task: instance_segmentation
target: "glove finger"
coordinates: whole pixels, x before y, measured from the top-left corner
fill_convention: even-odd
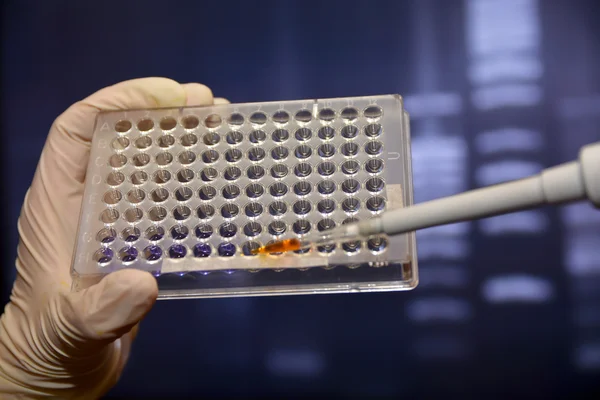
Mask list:
[[[203,106],[213,104],[213,95],[211,90],[206,86],[202,84],[198,83],[187,83],[181,85],[185,91],[186,99],[185,106]]]
[[[186,93],[182,85],[175,81],[165,78],[142,78],[121,82],[102,89],[74,104],[58,117],[53,125],[54,133],[78,139],[85,142],[91,141],[96,114],[100,111],[111,111],[133,109],[137,108],[174,107],[186,105]],[[210,101],[212,101],[212,95],[209,90]]]
[[[119,271],[107,276],[99,283],[81,292],[67,293],[58,293],[50,298],[42,310],[41,315],[32,310],[29,328],[34,335],[24,347],[28,355],[20,361],[21,372],[26,371],[27,386],[41,388],[47,393],[60,398],[67,398],[62,395],[75,387],[82,393],[86,393],[86,398],[98,398],[116,383],[130,352],[132,340],[129,333],[149,311],[156,300],[158,290],[155,279],[147,272],[132,269]]]
[[[50,307],[50,316],[49,321],[55,325],[52,331],[56,333],[55,340],[50,341],[63,352],[73,357],[80,357],[94,351],[131,331],[145,316],[156,302],[158,291],[156,280],[147,272],[131,269],[116,272],[108,275],[97,284],[80,292],[59,295],[54,307]]]
[[[34,271],[45,283],[56,281],[61,282],[61,286],[69,286],[68,269],[74,244],[84,182],[89,158],[90,142],[95,122],[96,113],[100,110],[111,110],[155,107],[184,106],[190,97],[195,103],[212,104],[213,99],[212,92],[205,85],[193,84],[184,86],[172,80],[164,78],[145,78],[123,82],[103,89],[75,104],[57,118],[52,128],[42,155],[30,190],[25,201],[19,227],[23,242],[32,244],[20,247],[20,255],[25,265],[36,265],[45,266],[49,269],[45,275],[42,271]],[[49,270],[61,269],[54,272]]]
[[[213,102],[214,102],[215,105],[221,105],[230,104],[230,101],[224,98],[216,97]]]
[[[73,105],[57,118],[50,133],[47,147],[43,152],[50,151],[51,155],[48,162],[55,161],[61,171],[75,177],[78,181],[83,182],[89,154],[89,145],[93,133],[96,115],[100,111],[109,111],[142,108],[169,107],[177,107],[187,105],[188,97],[200,105],[212,104],[213,100],[212,92],[206,86],[199,84],[189,84],[185,86],[167,78],[144,78],[124,82],[102,89],[83,100]]]

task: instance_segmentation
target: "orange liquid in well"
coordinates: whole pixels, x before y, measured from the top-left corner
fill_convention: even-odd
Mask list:
[[[266,245],[255,250],[252,254],[264,254],[279,253],[283,252],[299,250],[301,246],[300,240],[292,238]]]

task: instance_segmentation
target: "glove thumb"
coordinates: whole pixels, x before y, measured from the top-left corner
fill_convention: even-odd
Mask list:
[[[51,315],[49,319],[56,337],[54,342],[57,352],[70,360],[94,358],[102,353],[102,349],[127,333],[144,318],[156,301],[158,293],[158,287],[155,279],[150,273],[133,269],[119,271],[109,274],[97,284],[79,292],[70,293],[59,296],[57,301],[49,307]]]

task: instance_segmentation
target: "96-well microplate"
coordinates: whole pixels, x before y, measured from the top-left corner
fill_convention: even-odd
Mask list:
[[[256,103],[110,112],[100,112],[96,123],[72,271],[75,291],[97,281],[110,272],[125,268],[135,268],[152,272],[158,279],[161,298],[397,290],[410,289],[418,283],[414,233],[391,237],[380,236],[322,247],[309,251],[263,256],[250,255],[252,250],[278,239],[303,236],[315,230],[325,230],[341,224],[369,218],[387,209],[412,205],[412,185],[408,116],[398,95],[318,100]]]

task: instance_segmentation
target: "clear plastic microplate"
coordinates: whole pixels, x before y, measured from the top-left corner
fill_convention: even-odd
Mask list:
[[[372,217],[392,208],[412,205],[412,184],[409,119],[399,95],[378,96],[105,112],[98,115],[95,127],[72,269],[74,291],[89,286],[111,272],[126,268],[135,268],[154,273],[159,284],[159,298],[220,297],[289,294],[339,293],[414,289],[418,280],[414,232],[389,238],[384,236],[320,247],[309,251],[255,256],[251,250],[280,238],[301,237],[314,230],[325,230],[341,224]]]

